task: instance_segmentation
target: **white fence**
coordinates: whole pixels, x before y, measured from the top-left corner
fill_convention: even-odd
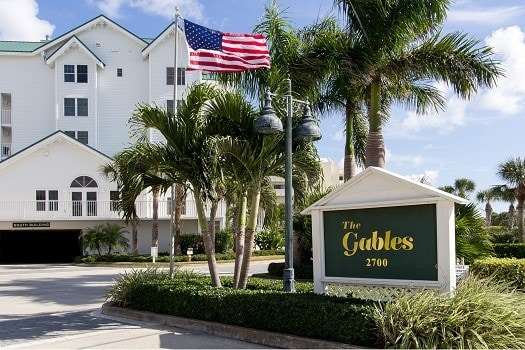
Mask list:
[[[47,201],[0,201],[0,221],[45,219],[50,220],[84,220],[89,219],[96,220],[117,219],[122,218],[114,201],[59,201],[49,200]],[[151,201],[136,201],[136,208],[137,214],[140,219],[147,219],[152,218],[153,210]],[[158,219],[169,219],[171,215],[171,202],[167,201],[159,201],[158,214]],[[193,200],[187,200],[183,210],[182,218],[196,218],[197,216],[195,204]],[[225,205],[221,202],[217,212],[217,217],[224,217],[225,213]],[[209,205],[206,209],[206,214],[209,214]]]

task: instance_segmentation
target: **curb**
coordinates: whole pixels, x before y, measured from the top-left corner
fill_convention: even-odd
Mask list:
[[[346,344],[302,337],[274,332],[257,330],[248,328],[186,318],[175,316],[158,314],[154,313],[113,306],[111,302],[107,302],[102,305],[101,312],[104,315],[124,318],[170,326],[190,330],[204,332],[219,336],[258,344],[276,348],[299,349],[338,349],[359,348]]]

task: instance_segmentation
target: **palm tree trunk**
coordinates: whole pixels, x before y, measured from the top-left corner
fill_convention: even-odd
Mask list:
[[[486,203],[485,211],[486,215],[485,222],[485,226],[487,227],[491,226],[492,210],[492,208],[489,202]]]
[[[515,209],[513,204],[512,202],[509,206],[508,217],[508,225],[511,230],[514,226],[514,217]]]
[[[200,198],[202,197],[199,188],[194,188],[195,199],[195,203],[200,227],[201,227],[201,232],[203,239],[206,254],[207,258],[209,271],[213,287],[221,287],[221,282],[219,276],[217,264],[215,254],[215,248],[210,235],[204,208],[204,204]]]
[[[210,236],[214,245],[215,245],[215,232],[216,234],[215,223],[216,215],[218,208],[218,201],[214,199],[211,203],[210,212],[210,222],[209,226]]]
[[[383,136],[381,132],[369,132],[367,139],[365,157],[366,157],[365,166],[367,167],[371,166],[383,168],[385,167],[385,150]]]
[[[351,104],[348,101],[346,104],[346,119],[345,117],[346,125],[345,158],[344,159],[344,180],[345,182],[351,179],[356,173],[355,148],[354,143],[355,139],[354,138],[354,111]]]
[[[381,130],[381,126],[382,122],[380,112],[380,76],[375,76],[371,84],[371,93],[370,97],[371,99],[369,113],[369,133],[367,138],[365,156],[366,157],[365,164],[366,167],[373,166],[383,168],[385,167],[385,150],[383,136]]]
[[[523,218],[524,204],[525,198],[519,198],[518,201],[516,210],[517,208],[518,232],[518,238],[520,243],[525,243],[524,228]]]
[[[174,221],[174,255],[178,256],[182,255],[181,244],[181,228],[180,222],[181,224],[182,208],[184,203],[186,199],[186,194],[184,186],[176,183],[175,188],[175,195],[176,199],[174,205],[175,210]]]
[[[241,289],[245,289],[247,284],[248,275],[249,271],[254,244],[255,228],[256,230],[258,216],[259,212],[260,196],[260,191],[258,188],[253,191],[250,212],[250,218],[247,225],[245,234],[244,245],[244,250],[242,264],[240,272],[239,285],[238,287]]]
[[[152,203],[152,240],[151,247],[158,247],[158,211],[159,199],[160,189],[158,186],[154,186],[152,189],[153,202]]]
[[[235,221],[239,224],[235,226],[235,260],[233,280],[233,288],[239,288],[240,272],[242,264],[244,252],[244,245],[245,235],[247,208],[247,195],[244,193],[241,198],[239,206],[237,210],[238,220]]]
[[[138,254],[138,237],[137,220],[133,219],[131,223],[132,227],[132,249],[134,255]]]

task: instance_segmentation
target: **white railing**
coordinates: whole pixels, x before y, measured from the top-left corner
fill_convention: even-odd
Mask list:
[[[11,125],[11,110],[3,110],[5,109],[1,110],[1,125]]]
[[[57,201],[49,200],[47,201],[0,201],[0,221],[31,220],[116,220],[121,218],[115,202],[111,201]],[[136,201],[136,209],[139,219],[151,219],[153,213],[151,201]],[[193,200],[187,200],[182,217],[184,219],[192,219],[197,217],[195,204]],[[162,220],[169,219],[172,214],[168,211],[172,204],[165,201],[159,201],[158,218]],[[218,207],[217,218],[225,216],[225,206],[223,203]],[[209,215],[209,206],[206,212]]]
[[[2,143],[1,146],[1,151],[0,155],[1,159],[7,158],[7,157],[11,156],[11,143]]]

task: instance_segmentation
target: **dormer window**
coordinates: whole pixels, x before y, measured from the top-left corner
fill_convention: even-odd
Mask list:
[[[68,82],[87,83],[88,81],[88,66],[86,65],[76,65],[76,75],[75,72],[75,65],[64,65],[64,82]]]

